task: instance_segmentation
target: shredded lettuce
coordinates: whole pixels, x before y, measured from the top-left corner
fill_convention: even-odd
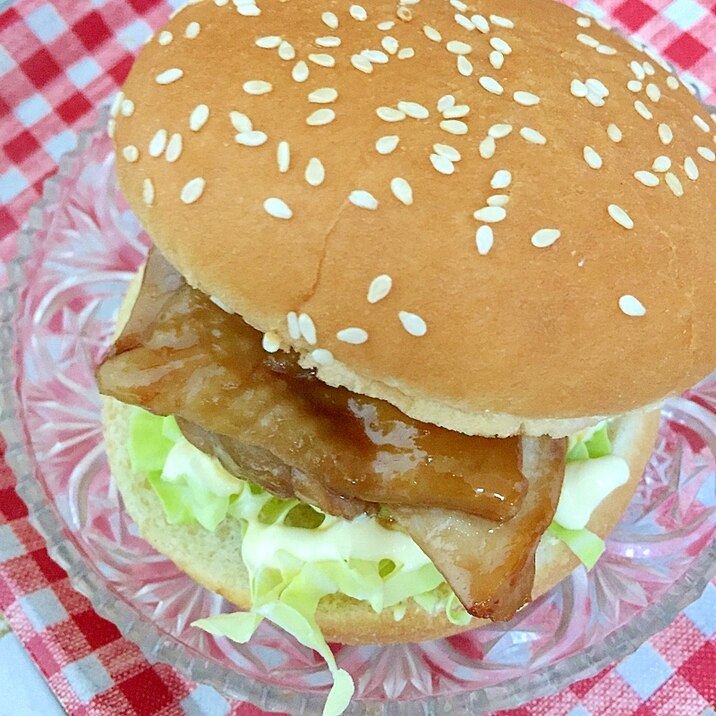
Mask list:
[[[566,528],[554,520],[548,529],[551,534],[564,542],[589,570],[594,566],[605,550],[605,542],[593,532],[585,528],[576,530]],[[607,424],[603,422],[591,430],[580,433],[570,439],[566,459],[567,463],[580,462],[591,459],[601,458],[612,454],[612,448],[607,428]]]
[[[388,608],[397,621],[403,618],[411,601],[432,614],[443,612],[453,624],[468,624],[471,619],[430,560],[405,533],[385,529],[374,519],[361,516],[349,522],[326,514],[295,499],[281,499],[248,482],[228,474],[215,458],[203,454],[184,439],[174,418],[162,418],[137,408],[131,417],[129,450],[133,470],[144,473],[162,503],[169,524],[199,524],[213,532],[226,518],[239,520],[242,530],[242,559],[248,569],[251,611],[223,614],[196,621],[193,625],[241,643],[248,641],[264,618],[275,623],[306,646],[317,651],[326,662],[334,681],[324,709],[324,716],[337,716],[346,708],[355,689],[350,675],[339,667],[315,620],[320,600],[337,592],[368,603],[377,614]]]

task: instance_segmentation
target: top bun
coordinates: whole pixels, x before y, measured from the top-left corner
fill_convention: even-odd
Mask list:
[[[412,5],[376,1],[362,6],[336,0],[203,1],[183,9],[142,51],[114,108],[119,177],[123,191],[161,251],[194,285],[267,334],[266,348],[295,348],[324,381],[392,402],[409,415],[473,435],[565,434],[597,420],[648,405],[703,378],[715,365],[716,243],[713,238],[716,201],[715,122],[688,90],[665,67],[595,21],[551,0],[422,1]]]

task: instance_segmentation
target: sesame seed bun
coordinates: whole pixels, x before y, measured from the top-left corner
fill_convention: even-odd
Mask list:
[[[250,605],[247,573],[240,558],[241,534],[239,522],[232,519],[225,520],[213,534],[198,525],[171,525],[166,522],[160,502],[144,476],[132,472],[127,451],[130,406],[110,398],[104,398],[105,442],[113,477],[120,490],[126,508],[146,540],[200,584],[221,595],[240,608],[247,609]],[[483,620],[474,619],[467,627],[456,626],[448,621],[444,613],[432,616],[412,603],[401,621],[395,621],[391,610],[377,614],[365,603],[340,595],[323,598],[316,618],[325,636],[330,641],[353,644],[407,642],[438,638],[484,624]],[[614,443],[615,453],[624,456],[630,463],[631,477],[629,482],[610,495],[593,514],[588,527],[603,537],[608,535],[619,520],[633,494],[653,447],[659,416],[657,411],[620,420]],[[537,567],[533,597],[537,598],[565,578],[580,563],[562,542],[546,533],[537,550]]]
[[[716,203],[715,124],[697,100],[661,65],[597,23],[552,0],[485,0],[477,5],[428,0],[396,10],[395,2],[374,2],[362,7],[332,0],[249,4],[207,0],[188,6],[139,54],[110,124],[117,142],[119,179],[125,195],[164,255],[198,288],[215,297],[268,336],[266,346],[298,349],[324,382],[389,401],[413,417],[470,434],[507,435],[520,432],[561,436],[598,420],[651,405],[706,376],[715,365],[716,245],[712,238]]]

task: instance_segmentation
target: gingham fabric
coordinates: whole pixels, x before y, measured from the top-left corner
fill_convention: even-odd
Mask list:
[[[0,287],[4,278],[4,264],[14,253],[17,230],[41,192],[44,179],[55,172],[60,155],[75,146],[77,131],[94,122],[96,108],[110,99],[127,74],[134,54],[151,31],[163,23],[181,0],[18,0],[0,15]],[[148,664],[136,646],[121,637],[116,627],[96,615],[85,598],[74,592],[65,574],[49,557],[42,540],[27,521],[27,510],[14,491],[15,477],[0,460],[0,607],[70,715],[141,716],[184,714],[260,716],[263,712],[250,704],[230,703],[211,689],[185,681],[169,666]],[[503,713],[510,716],[715,716],[716,698],[716,582],[710,584],[702,598],[679,615],[668,628],[648,641],[633,655],[592,678],[574,684],[558,694]],[[679,69],[709,103],[716,104],[716,0],[567,0],[654,47]]]

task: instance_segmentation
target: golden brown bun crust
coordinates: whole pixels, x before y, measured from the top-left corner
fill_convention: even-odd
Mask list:
[[[351,18],[348,1],[260,0],[260,16],[241,16],[232,2],[220,8],[208,0],[182,10],[169,24],[172,42],[153,39],[141,53],[124,87],[127,102],[116,121],[119,178],[124,192],[159,247],[192,284],[217,297],[260,330],[276,332],[283,342],[308,354],[315,346],[331,351],[337,362],[318,373],[324,381],[391,401],[412,416],[471,434],[564,434],[604,416],[612,416],[653,403],[696,382],[715,367],[716,341],[709,308],[716,304],[716,253],[712,218],[716,213],[716,164],[709,162],[715,128],[707,112],[655,62],[594,22],[582,28],[574,11],[551,0],[484,0],[463,14],[497,14],[514,20],[514,29],[490,23],[490,32],[467,31],[455,22],[456,10],[445,0],[421,0],[408,23],[396,19],[396,2],[370,2],[366,22]],[[494,246],[487,256],[477,254],[475,211],[484,207],[490,194],[508,194],[507,219],[494,225]],[[350,56],[367,48],[380,51],[385,35],[414,50],[415,57],[375,63],[369,75],[351,66]],[[442,130],[436,103],[447,92],[469,107],[466,136]],[[242,111],[268,140],[255,148],[235,143],[229,112]],[[183,148],[174,162],[149,156],[150,139],[161,129],[181,135]],[[672,161],[670,184],[685,191],[677,198],[661,172],[658,187],[648,189],[633,176],[663,155]],[[405,100],[422,104],[431,116],[386,123],[375,110]],[[317,346],[288,337],[287,313],[308,313],[317,328]],[[429,158],[435,143],[449,144],[462,154],[451,177],[435,171]],[[570,93],[572,81],[602,81],[610,92],[602,108]],[[495,124],[511,124],[511,135],[498,140],[494,158],[480,158],[480,145]],[[393,277],[392,293],[375,305],[367,301],[368,284],[381,273]],[[461,76],[447,41],[468,42],[473,76]],[[265,36],[282,36],[297,55],[290,61],[254,43]],[[417,314],[428,324],[425,337],[409,335],[398,320],[401,310]],[[413,188],[414,204],[405,207],[390,191],[394,177],[404,177]],[[316,188],[304,181],[304,170],[313,156],[325,166],[325,182]],[[271,217],[262,206],[269,197],[282,198],[294,213],[290,220]],[[335,334],[346,327],[363,327],[370,337],[362,346],[340,342]],[[647,308],[645,317],[629,317],[619,309],[619,298],[633,294]],[[376,211],[359,208],[346,199],[353,190],[367,190],[380,202]],[[512,50],[499,71],[489,62],[490,42],[507,42]],[[187,205],[180,198],[184,185],[198,177],[207,183],[198,201]],[[650,63],[640,92],[628,90],[634,60]],[[532,234],[547,227],[562,233],[549,249],[532,246]],[[383,135],[399,135],[401,143],[391,155],[378,155],[374,142]],[[189,130],[190,114],[199,103],[207,105],[210,117],[199,131]],[[633,231],[622,227],[607,214],[611,203],[622,207],[634,221]],[[335,88],[339,98],[329,105],[310,102],[307,96],[319,88]],[[335,120],[324,126],[308,126],[307,117],[318,109],[335,111]],[[490,180],[499,169],[513,173],[510,188],[493,191]],[[290,168],[280,173],[276,152],[280,140],[290,145]],[[268,94],[248,95],[242,86],[253,79],[272,83]],[[504,95],[491,94],[477,82],[484,75],[502,82]],[[519,132],[527,126],[547,137],[544,147],[524,140]],[[520,106],[512,96],[522,90],[540,97],[538,106]],[[591,146],[603,159],[602,169],[590,169],[582,155]],[[185,73],[178,81],[159,85],[155,78],[173,67]],[[303,83],[292,79],[292,69],[304,59],[311,75]],[[333,31],[320,20],[323,11],[334,10],[340,25]],[[700,175],[697,181],[687,178],[683,162],[690,156]],[[338,48],[317,47],[316,37],[340,37]],[[336,67],[321,67],[308,56],[332,55]],[[606,131],[613,122],[624,135],[620,142],[611,141]],[[143,200],[144,180],[152,180],[152,207]],[[442,43],[426,38],[425,24],[441,32]],[[188,40],[184,32],[193,21],[199,24],[199,36]],[[654,119],[645,119],[634,108],[641,101]],[[395,27],[383,32],[376,24],[395,19]],[[710,127],[705,133],[692,118],[696,114]],[[596,40],[604,54],[578,40]]]
[[[198,525],[170,525],[166,523],[160,502],[144,477],[131,471],[127,449],[130,406],[106,397],[104,407],[105,440],[112,473],[122,495],[125,506],[147,541],[173,561],[181,569],[205,587],[220,594],[240,608],[246,609],[250,606],[247,573],[240,558],[241,538],[239,523],[232,519],[224,521],[213,534]],[[378,615],[366,604],[340,595],[322,599],[317,619],[327,640],[349,644],[386,643],[418,641],[442,637],[478,626],[485,622],[476,619],[466,627],[455,626],[442,614],[433,617],[412,603],[403,620],[395,622],[390,609]],[[622,423],[615,445],[630,462],[631,480],[610,496],[595,512],[588,527],[604,537],[611,531],[631,498],[653,447],[659,414],[654,411],[638,418],[634,417]],[[540,545],[537,555],[537,573],[533,594],[535,598],[552,588],[578,565],[578,561],[565,545],[552,537],[546,536]]]

